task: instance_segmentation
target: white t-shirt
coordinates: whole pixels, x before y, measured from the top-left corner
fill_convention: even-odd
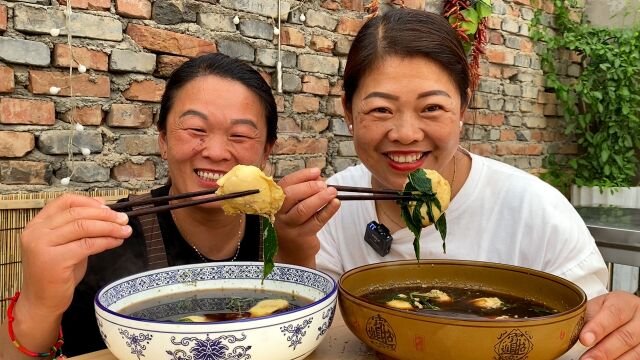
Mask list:
[[[446,211],[447,228],[446,245],[447,252],[443,254],[442,239],[433,226],[423,228],[421,236],[421,259],[453,259],[485,261],[510,264],[536,269],[555,274],[574,282],[584,290],[589,298],[605,293],[608,276],[606,265],[582,219],[563,195],[554,188],[531,174],[495,160],[471,154],[472,165],[469,177]],[[316,257],[317,268],[338,279],[343,272],[362,265],[384,261],[407,259],[415,259],[413,244],[414,236],[407,227],[392,234],[393,240],[390,253],[383,258],[364,241],[365,226],[372,220],[378,221],[374,201],[343,201],[338,212],[323,228],[318,234],[321,247]],[[356,165],[337,173],[328,180],[328,184],[371,187],[371,173],[362,165]]]

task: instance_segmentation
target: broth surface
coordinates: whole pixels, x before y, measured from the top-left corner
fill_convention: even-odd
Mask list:
[[[278,312],[288,311],[311,303],[313,301],[296,294],[258,289],[214,289],[216,290],[197,291],[150,299],[129,305],[118,312],[125,315],[148,320],[179,322],[183,318],[191,316],[205,316],[207,321],[224,321],[250,317],[248,310],[261,300],[272,299],[283,299],[289,301],[289,307]]]
[[[435,287],[417,286],[406,286],[372,291],[361,296],[361,297],[371,302],[383,305],[387,307],[427,314],[470,319],[484,318],[495,319],[512,319],[538,317],[555,314],[557,310],[538,302],[503,293],[484,290],[439,286]]]

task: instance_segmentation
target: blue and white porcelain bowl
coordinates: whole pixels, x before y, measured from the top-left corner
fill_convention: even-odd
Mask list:
[[[97,320],[103,339],[111,352],[120,360],[163,359],[172,360],[216,360],[220,359],[253,360],[271,360],[302,359],[308,355],[319,345],[331,324],[336,307],[337,285],[331,277],[318,271],[293,265],[277,264],[272,273],[261,283],[263,264],[259,262],[226,262],[199,264],[171,267],[146,272],[130,276],[111,283],[99,291],[95,299],[95,308]],[[292,310],[263,317],[205,323],[190,323],[149,320],[122,314],[122,310],[133,304],[149,299],[159,299],[181,293],[191,293],[196,289],[226,289],[231,288],[262,289],[296,294],[311,299],[312,303]],[[176,310],[157,306],[148,311],[159,312]]]

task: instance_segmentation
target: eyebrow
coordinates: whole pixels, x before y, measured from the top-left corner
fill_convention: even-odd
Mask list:
[[[418,94],[417,98],[421,98],[431,96],[444,96],[450,98],[452,97],[445,91],[441,90],[429,90]],[[363,98],[367,99],[375,97],[379,97],[391,100],[399,100],[399,97],[388,93],[380,92],[372,92]]]
[[[250,119],[246,119],[243,118],[239,119],[232,119],[231,122],[232,125],[247,125],[252,127],[256,129],[258,129],[258,127],[254,121]],[[186,111],[180,115],[180,118],[191,115],[195,116],[207,121],[209,120],[207,116],[203,113],[199,111],[193,110],[188,110]]]
[[[417,98],[421,98],[431,96],[443,96],[451,98],[451,97],[446,91],[440,90],[431,90],[423,92],[419,94],[418,94]]]

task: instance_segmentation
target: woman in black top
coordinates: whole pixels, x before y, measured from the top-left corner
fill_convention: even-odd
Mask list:
[[[104,206],[103,200],[73,195],[66,195],[49,204],[26,226],[21,239],[24,276],[24,285],[19,300],[14,302],[12,327],[15,339],[28,351],[46,353],[55,342],[62,324],[65,342],[63,350],[68,357],[104,348],[95,320],[93,299],[99,288],[119,278],[153,268],[211,261],[262,260],[260,250],[261,234],[259,217],[244,214],[227,216],[216,202],[159,213],[146,219],[127,217]],[[270,88],[258,72],[247,65],[221,54],[209,54],[188,61],[175,71],[167,83],[160,110],[158,123],[160,154],[168,163],[169,183],[151,192],[154,197],[214,188],[218,179],[237,164],[253,165],[263,169],[276,140],[277,116],[276,104]],[[6,322],[0,332],[0,358],[29,359],[9,338]],[[284,226],[296,227],[302,224],[288,222],[289,212],[300,212],[299,205],[313,212],[319,209],[308,202],[285,202],[275,228]],[[295,262],[296,248],[287,245],[289,237],[299,235],[294,231],[284,231],[279,240],[282,251],[275,260],[282,262]],[[293,191],[307,191],[304,182],[320,176],[319,169],[305,170],[302,176],[294,176],[287,182]],[[335,189],[324,191],[324,197],[335,197]],[[315,222],[307,226],[305,231],[318,231]],[[149,224],[157,224],[161,232],[149,231]],[[147,246],[149,238],[162,246]],[[326,203],[327,199],[317,199],[316,204]]]

